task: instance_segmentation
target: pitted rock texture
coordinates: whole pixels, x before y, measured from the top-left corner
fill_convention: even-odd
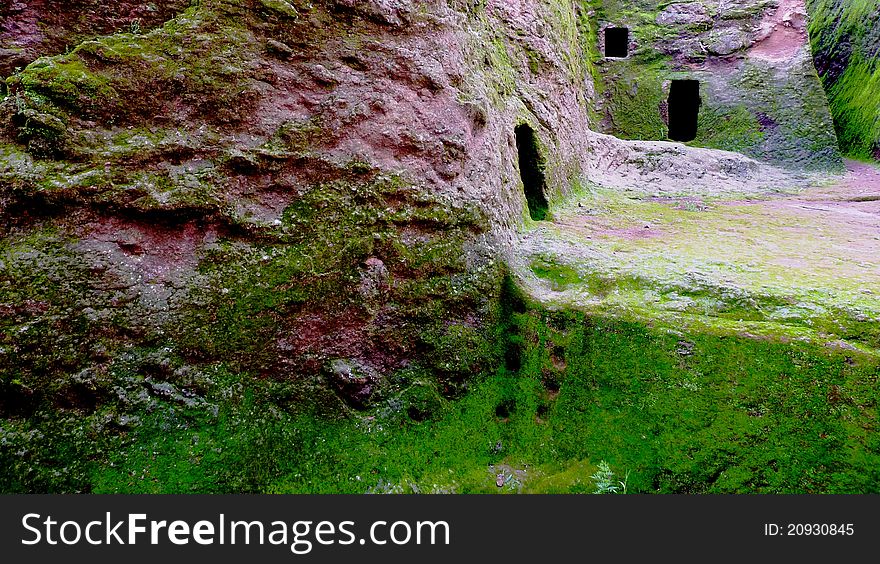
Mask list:
[[[511,235],[525,214],[513,133],[516,123],[530,122],[545,145],[549,195],[564,193],[589,157],[588,104],[591,94],[576,3],[560,14],[538,3],[491,2],[485,5],[410,2],[312,2],[204,0],[162,23],[105,36],[102,28],[58,26],[85,40],[68,52],[42,57],[7,79],[0,159],[3,250],[1,302],[16,313],[3,328],[4,385],[13,387],[5,413],[25,414],[67,400],[44,383],[86,370],[113,371],[123,366],[123,351],[160,349],[183,366],[229,365],[236,371],[285,382],[331,411],[342,409],[334,394],[357,409],[373,394],[325,380],[340,359],[371,375],[369,390],[385,388],[385,379],[399,371],[428,375],[442,393],[455,396],[473,375],[495,362],[493,345],[487,339]],[[4,29],[21,29],[43,14],[36,3],[12,14]],[[98,381],[93,408],[113,398],[111,379]],[[31,43],[45,50],[55,44],[41,39]]]
[[[82,41],[96,36],[124,32],[144,32],[163,23],[182,11],[190,4],[189,0],[160,0],[156,2],[116,1],[110,3],[98,0],[9,0],[0,5],[0,76],[7,77],[17,68],[23,68],[40,56],[57,54],[74,47]]]

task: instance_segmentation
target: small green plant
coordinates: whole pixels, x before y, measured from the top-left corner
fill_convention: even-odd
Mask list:
[[[130,33],[134,35],[140,35],[141,33],[141,24],[139,19],[136,19],[131,22],[130,23]]]
[[[601,461],[598,466],[597,472],[591,476],[596,486],[595,494],[623,494],[627,493],[627,484],[629,473],[624,476],[624,480],[620,481],[607,462]]]
[[[16,114],[22,114],[27,110],[28,106],[26,99],[20,93],[16,93],[14,100],[16,110]]]

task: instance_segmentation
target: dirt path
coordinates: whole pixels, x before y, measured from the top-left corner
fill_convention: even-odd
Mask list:
[[[810,191],[809,196],[815,199],[824,199],[831,202],[848,206],[856,205],[860,209],[880,212],[880,166],[854,161],[847,161],[847,174],[844,179],[826,188],[817,188]]]
[[[818,239],[828,241],[827,251],[831,257],[808,256],[801,260],[788,260],[787,264],[792,267],[806,270],[828,258],[848,259],[850,264],[839,266],[840,275],[849,275],[852,264],[858,264],[861,272],[870,264],[873,272],[880,274],[880,197],[880,168],[872,165],[855,161],[847,161],[847,175],[841,180],[830,185],[812,188],[797,196],[770,200],[752,204],[766,210],[763,215],[770,214],[793,219],[789,229],[806,241]]]

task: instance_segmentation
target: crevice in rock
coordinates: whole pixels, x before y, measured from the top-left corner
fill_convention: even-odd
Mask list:
[[[530,216],[533,220],[540,221],[546,218],[549,206],[545,193],[546,186],[544,173],[545,162],[540,150],[535,132],[529,125],[521,124],[515,128],[516,143],[518,151],[519,167]]]

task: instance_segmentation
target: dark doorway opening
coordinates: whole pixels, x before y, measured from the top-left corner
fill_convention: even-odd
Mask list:
[[[668,101],[669,135],[669,139],[676,141],[686,142],[694,140],[697,134],[698,115],[701,102],[699,80],[672,80]]]
[[[519,167],[530,216],[533,220],[540,221],[546,218],[549,207],[545,194],[545,179],[544,172],[545,164],[540,152],[537,138],[534,131],[530,126],[523,124],[515,128],[516,143],[518,151]]]
[[[605,30],[605,57],[624,58],[628,56],[629,42],[629,28],[612,27]]]

